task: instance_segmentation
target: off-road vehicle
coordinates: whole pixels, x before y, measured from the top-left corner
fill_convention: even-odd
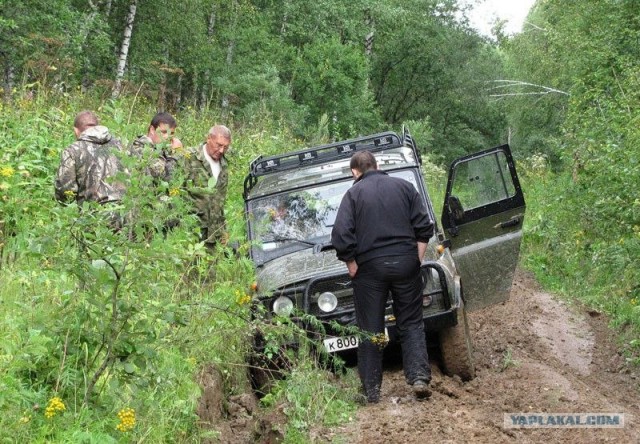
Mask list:
[[[321,345],[330,353],[340,353],[358,347],[358,335],[345,334],[331,325],[354,326],[355,320],[352,285],[345,264],[337,260],[335,252],[329,248],[331,230],[343,195],[353,182],[349,165],[351,154],[367,149],[375,155],[379,169],[412,183],[423,198],[429,213],[436,226],[435,234],[429,242],[421,270],[424,284],[423,312],[426,337],[437,338],[445,371],[467,380],[475,375],[471,341],[466,312],[503,301],[508,297],[519,253],[525,207],[525,202],[509,147],[504,145],[463,157],[453,162],[450,168],[440,225],[435,220],[433,207],[421,168],[421,156],[408,131],[403,130],[402,137],[392,131],[272,156],[260,156],[251,162],[249,173],[244,182],[245,215],[251,247],[250,255],[257,269],[257,298],[262,307],[274,316],[296,316],[301,313],[313,315],[325,326]],[[389,298],[385,319],[386,331],[391,342],[398,340]]]

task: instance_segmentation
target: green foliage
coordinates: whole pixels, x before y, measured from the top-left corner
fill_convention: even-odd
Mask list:
[[[297,102],[306,104],[313,124],[325,113],[329,115],[329,131],[334,140],[344,138],[350,135],[368,133],[378,126],[378,122],[371,92],[368,87],[368,70],[367,61],[358,46],[342,44],[336,37],[325,40],[313,42],[305,46],[296,61],[292,84],[293,96]]]
[[[96,109],[104,124],[127,143],[145,130],[154,111],[144,98],[97,102],[88,96],[78,95],[71,101],[63,97],[47,104],[42,97],[20,102],[10,108],[3,108],[0,132],[0,242],[2,250],[0,269],[2,312],[0,319],[0,405],[4,413],[0,421],[1,430],[21,442],[116,442],[131,440],[195,442],[214,432],[200,429],[195,411],[200,393],[195,377],[201,367],[212,364],[221,371],[226,394],[241,393],[251,390],[245,373],[253,332],[248,307],[247,290],[254,278],[252,261],[222,245],[212,256],[198,240],[197,224],[183,200],[179,176],[170,183],[154,183],[145,171],[153,156],[148,152],[140,158],[121,158],[131,173],[117,178],[128,183],[126,198],[116,207],[61,205],[54,201],[52,183],[62,149],[73,141],[72,122],[77,109]],[[233,148],[229,154],[231,173],[227,210],[230,239],[238,244],[238,253],[247,254],[241,192],[247,165],[256,155],[274,153],[295,143],[289,133],[266,115],[256,120],[256,127],[246,123],[233,134]],[[219,115],[197,115],[188,110],[179,120],[179,136],[186,146],[201,143],[212,122],[218,121]],[[331,409],[311,403],[315,417],[337,422],[342,404]],[[115,210],[127,220],[121,230],[114,230],[108,221]],[[166,221],[180,219],[178,226],[166,231]],[[283,336],[275,329],[273,341]]]
[[[318,140],[318,130],[327,130],[329,141],[375,132],[384,124],[396,126],[405,120],[431,119],[433,142],[427,147],[440,164],[462,154],[502,142],[507,134],[501,109],[488,102],[485,82],[498,76],[501,64],[493,48],[459,21],[460,11],[456,1],[407,1],[386,0],[372,5],[362,1],[267,1],[171,0],[161,5],[137,1],[121,95],[135,102],[154,103],[156,108],[175,111],[206,110],[256,128],[255,118],[278,122],[304,140]],[[31,0],[1,3],[0,42],[5,49],[0,55],[4,77],[4,98],[8,101],[50,94],[50,88],[69,94],[88,90],[95,96],[110,98],[131,2],[46,2]]]
[[[286,381],[281,381],[268,397],[263,398],[263,404],[270,406],[275,406],[285,402],[284,412],[287,417],[287,427],[284,443],[297,443],[306,441],[310,429],[321,425],[328,426],[335,426],[351,421],[355,415],[355,406],[353,401],[358,394],[354,388],[358,386],[356,373],[351,371],[345,379],[339,380],[329,372],[319,372],[309,360],[307,363],[296,367],[290,374]]]
[[[524,187],[529,208],[526,224],[525,261],[543,283],[564,294],[582,299],[595,309],[610,314],[613,325],[620,328],[630,359],[638,362],[638,336],[640,329],[638,302],[638,271],[640,213],[636,190],[638,181],[638,144],[640,140],[638,105],[640,100],[638,79],[640,50],[629,42],[638,40],[640,29],[634,1],[599,0],[590,2],[539,1],[527,19],[530,24],[520,36],[502,42],[510,72],[521,80],[563,91],[569,95],[552,93],[539,87],[519,92],[532,94],[509,99],[508,110],[510,123],[514,126],[514,143],[526,154]]]
[[[502,110],[489,101],[486,83],[500,75],[501,65],[497,52],[480,37],[458,24],[456,19],[457,9],[455,2],[411,1],[380,3],[373,8],[372,15],[375,22],[375,42],[371,62],[372,66],[371,81],[384,121],[393,126],[408,120],[420,120],[428,116],[431,127],[433,141],[426,149],[438,163],[447,163],[459,156],[505,142],[505,122]]]
[[[574,183],[570,173],[557,175],[548,172],[548,166],[543,158],[533,158],[519,169],[526,172],[523,182],[528,207],[525,221],[524,252],[524,265],[534,271],[538,279],[545,287],[571,298],[578,298],[597,311],[607,313],[624,339],[624,347],[631,361],[638,362],[638,336],[640,332],[638,272],[638,259],[640,252],[640,237],[637,223],[630,227],[621,222],[625,207],[614,204],[620,198],[601,195],[595,200],[589,201],[588,197],[595,197],[581,186]],[[638,204],[631,204],[630,212],[637,210]]]

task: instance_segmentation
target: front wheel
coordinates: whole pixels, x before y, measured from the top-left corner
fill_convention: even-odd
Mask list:
[[[462,301],[457,311],[457,324],[441,331],[439,335],[440,343],[440,348],[445,371],[449,375],[458,375],[462,380],[467,381],[475,378],[475,367],[473,357],[473,347],[468,325],[466,310]]]

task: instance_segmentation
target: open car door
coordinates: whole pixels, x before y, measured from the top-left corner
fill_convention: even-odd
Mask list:
[[[512,156],[508,144],[460,158],[453,162],[450,168],[441,223],[451,243],[450,248],[462,282],[465,305],[468,310],[474,310],[504,301],[508,298],[519,255],[525,209],[525,203]]]

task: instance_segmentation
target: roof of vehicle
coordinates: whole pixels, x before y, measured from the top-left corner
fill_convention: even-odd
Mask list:
[[[396,133],[388,132],[373,135],[267,157],[260,156],[250,163],[250,174],[245,178],[243,195],[246,200],[257,197],[269,195],[287,189],[301,188],[315,183],[351,177],[350,158],[356,151],[369,150],[375,155],[379,169],[385,170],[408,166],[415,166],[420,164],[420,158],[414,142],[406,129],[401,140]]]

